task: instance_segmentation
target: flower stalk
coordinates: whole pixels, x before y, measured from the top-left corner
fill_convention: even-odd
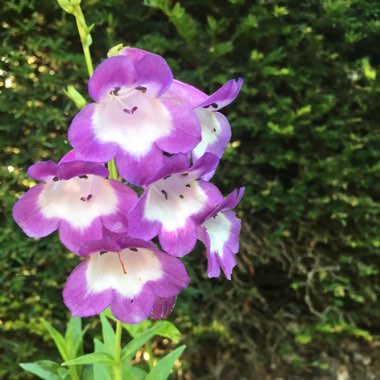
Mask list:
[[[114,371],[115,375],[115,380],[122,380],[121,363],[121,344],[122,328],[122,324],[119,320],[118,322],[117,320],[116,325],[115,347],[114,355],[115,359]]]

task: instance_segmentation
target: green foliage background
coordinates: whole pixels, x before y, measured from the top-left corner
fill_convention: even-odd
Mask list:
[[[309,0],[305,1],[245,0],[130,1],[120,0],[87,0],[82,5],[88,24],[94,23],[92,54],[95,63],[100,63],[110,47],[119,43],[144,48],[162,55],[167,59],[176,77],[211,93],[230,78],[242,76],[246,82],[236,102],[224,110],[233,128],[233,138],[214,180],[226,194],[237,186],[245,185],[247,189],[239,211],[243,221],[241,250],[233,281],[206,279],[203,247],[186,259],[192,278],[191,286],[181,296],[171,318],[184,333],[187,346],[183,371],[176,376],[185,379],[252,379],[279,371],[289,379],[307,376],[320,376],[331,369],[326,358],[337,360],[347,342],[354,342],[362,350],[375,349],[380,329],[379,275],[380,261],[379,192],[380,162],[379,113],[380,3],[376,0]],[[77,111],[62,90],[71,83],[87,97],[86,80],[87,76],[74,19],[62,11],[54,1],[19,0],[3,2],[0,17],[0,75],[1,111],[0,270],[0,378],[13,380],[29,378],[18,366],[19,361],[31,361],[55,355],[40,320],[45,318],[62,330],[69,316],[61,300],[61,290],[66,278],[78,260],[62,248],[55,235],[38,241],[27,238],[13,222],[10,209],[17,198],[32,184],[25,171],[35,161],[60,158],[70,148],[66,139],[68,125]],[[90,321],[96,327],[97,318]]]

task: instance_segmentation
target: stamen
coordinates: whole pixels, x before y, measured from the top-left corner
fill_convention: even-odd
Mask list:
[[[213,218],[215,219],[218,215],[218,213],[214,215]]]
[[[91,200],[93,196],[92,194],[88,194],[87,197],[81,197],[80,200],[86,202]]]
[[[179,196],[182,200],[184,197],[184,195],[180,194],[179,195]]]
[[[110,95],[113,95],[118,96],[118,92],[120,91],[121,87],[114,87],[114,89],[110,91]]]
[[[142,86],[139,86],[135,88],[137,90],[143,92],[141,93],[145,93],[147,90],[147,88]]]
[[[189,184],[184,185],[189,188],[192,186]]]
[[[82,179],[88,179],[88,176],[86,175],[80,175],[79,178]]]
[[[216,132],[216,130],[217,129],[213,128],[213,131]]]
[[[108,252],[109,251],[101,251],[99,252],[101,256],[102,255]]]
[[[122,269],[124,274],[127,274],[127,272],[125,268],[124,264],[122,260],[119,251],[118,254],[117,252],[118,256]]]
[[[171,177],[171,175],[168,175],[163,178],[165,180]]]
[[[135,106],[130,110],[126,108],[125,108],[122,110],[128,114],[132,114],[139,108]]]
[[[184,173],[180,175],[183,177],[185,177],[189,175],[189,173]]]
[[[131,251],[136,252],[139,250],[136,248],[129,248]]]
[[[168,194],[165,190],[161,190],[161,192],[164,196],[167,201],[168,199]]]
[[[202,107],[205,108],[209,108],[210,106],[214,108],[214,109],[218,108],[218,107],[217,103],[212,103],[210,104]]]
[[[53,176],[53,181],[55,182],[59,181],[59,179],[56,175],[54,178]]]

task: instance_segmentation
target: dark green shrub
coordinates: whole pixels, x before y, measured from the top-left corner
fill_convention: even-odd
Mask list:
[[[247,189],[240,211],[244,224],[239,264],[231,283],[221,280],[205,281],[203,251],[186,259],[192,266],[192,285],[180,299],[173,317],[188,337],[187,370],[195,378],[208,374],[213,378],[235,379],[252,376],[253,367],[258,378],[274,364],[287,379],[329,371],[327,357],[340,361],[339,346],[344,351],[346,341],[355,341],[363,351],[369,341],[378,339],[380,314],[378,269],[380,264],[379,215],[379,78],[376,74],[379,67],[380,5],[376,0],[273,1],[269,0],[185,1],[145,0],[145,6],[138,2],[88,0],[83,7],[89,24],[95,23],[92,52],[98,64],[109,48],[121,42],[154,51],[167,57],[177,78],[190,82],[208,93],[232,77],[243,76],[246,83],[237,101],[225,111],[233,128],[233,139],[215,179],[227,194],[235,186],[246,185]],[[26,168],[36,160],[57,159],[70,148],[65,140],[68,124],[77,110],[62,93],[66,85],[73,84],[86,96],[86,74],[74,20],[51,1],[4,2],[1,17],[0,78],[1,104],[1,214],[1,281],[3,288],[0,298],[1,358],[0,377],[15,379],[26,378],[17,367],[17,362],[40,358],[48,348],[40,321],[43,317],[63,326],[67,313],[61,301],[60,291],[66,276],[77,260],[63,250],[54,237],[34,242],[22,234],[11,218],[11,208],[16,198],[29,187]]]

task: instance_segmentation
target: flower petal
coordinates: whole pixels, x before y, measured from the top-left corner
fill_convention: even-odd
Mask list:
[[[110,91],[115,87],[129,87],[136,82],[137,74],[133,62],[125,56],[118,55],[106,59],[97,67],[89,81],[89,92],[91,97],[97,102],[101,101],[106,96],[108,96]]]
[[[124,323],[135,324],[147,319],[151,312],[154,304],[155,298],[153,293],[148,286],[144,286],[144,287],[139,295],[133,298],[120,295],[116,292],[114,299],[111,305],[112,312],[117,319]]]
[[[153,178],[148,183],[152,183],[170,175],[174,173],[179,173],[183,171],[188,171],[190,162],[189,163],[189,159],[186,155],[182,154],[177,154],[167,159],[163,166],[157,172]]]
[[[96,240],[89,240],[84,243],[80,246],[79,253],[80,255],[84,257],[88,257],[92,254],[96,252],[106,251],[115,252],[119,252],[121,249],[119,245],[112,239],[108,237],[106,237]]]
[[[92,103],[83,108],[74,118],[70,126],[68,133],[68,138],[70,143],[74,148],[76,158],[86,160],[97,162],[107,162],[113,158],[117,152],[118,148],[117,142],[103,141],[96,136],[94,122],[94,116],[99,105]]]
[[[106,289],[100,292],[93,292],[87,280],[88,261],[84,261],[77,266],[68,278],[63,291],[63,297],[65,305],[67,306],[73,316],[86,317],[97,315],[108,307],[111,303],[115,292],[111,289]]]
[[[196,107],[201,107],[206,108],[212,111],[217,111],[231,103],[235,99],[239,93],[243,83],[243,78],[238,78],[237,80],[233,79],[224,84],[224,85],[211,95],[205,100]]]
[[[68,180],[74,177],[85,175],[93,175],[105,178],[109,173],[107,168],[103,165],[96,163],[92,162],[80,161],[72,161],[68,162],[64,162],[59,165],[58,176],[59,179]]]
[[[39,201],[40,196],[44,189],[44,185],[40,184],[35,186],[27,191],[16,203],[13,208],[13,217],[15,221],[28,236],[37,238],[47,236],[58,228],[59,224],[59,219],[45,217],[42,212],[43,211],[40,206]]]
[[[29,167],[28,172],[28,176],[37,180],[45,182],[46,181],[57,175],[58,169],[58,165],[53,161],[49,160],[49,161],[38,162]]]
[[[173,79],[173,75],[170,68],[166,62],[165,59],[158,55],[150,53],[143,56],[135,65],[137,77],[136,85],[146,87],[147,93],[158,97],[165,93],[170,86]]]
[[[163,137],[155,143],[162,149],[170,153],[187,153],[200,143],[201,139],[201,126],[196,116],[188,104],[182,104],[177,102],[176,98],[164,95],[161,99],[162,102],[169,111],[171,116],[173,126],[174,126],[173,130],[170,134]]]
[[[150,52],[139,48],[126,47],[119,52],[119,55],[122,55],[127,57],[135,64],[139,62],[143,57],[149,54],[154,54]]]
[[[81,245],[89,240],[94,240],[101,239],[103,235],[102,230],[102,224],[100,218],[96,218],[88,227],[83,228],[79,228],[74,226],[68,222],[63,219],[60,223],[59,232],[59,236],[62,243],[72,252],[78,254]]]
[[[150,319],[158,320],[166,318],[171,312],[174,308],[176,301],[176,297],[166,297],[168,298],[155,297],[155,301],[152,308],[150,315]]]
[[[201,177],[207,174],[216,169],[217,166],[219,162],[219,158],[215,155],[211,153],[205,153],[200,159],[196,161],[192,168],[192,172],[197,174],[197,176]]]
[[[129,226],[129,235],[132,237],[138,238],[146,240],[150,240],[154,238],[158,233],[160,229],[160,223],[157,221],[149,220],[144,217],[145,213],[147,196],[147,192],[145,192],[139,200],[135,208],[130,212],[128,216]]]
[[[231,138],[231,128],[227,119],[225,116],[218,112],[209,112],[202,109],[197,109],[195,112],[202,126],[202,141],[192,150],[193,157],[196,161],[207,152],[213,153],[220,158],[223,154],[226,147]]]
[[[159,234],[159,240],[162,247],[164,251],[168,252],[169,254],[182,257],[190,252],[194,247],[196,243],[197,239],[197,227],[193,221],[189,218],[188,218],[185,225],[181,228],[176,229],[168,231],[163,226]]]
[[[148,183],[150,180],[162,166],[164,163],[164,159],[163,152],[154,145],[152,145],[151,150],[145,155],[141,157],[136,157],[120,149],[115,158],[118,171],[122,178],[131,183],[139,186]]]
[[[186,269],[184,265],[178,258],[174,257],[162,252],[155,250],[154,254],[160,261],[161,269],[163,273],[163,277],[154,281],[155,282],[150,282],[151,289],[153,293],[157,296],[162,297],[170,297],[175,296],[188,286],[190,279],[187,273]]]

